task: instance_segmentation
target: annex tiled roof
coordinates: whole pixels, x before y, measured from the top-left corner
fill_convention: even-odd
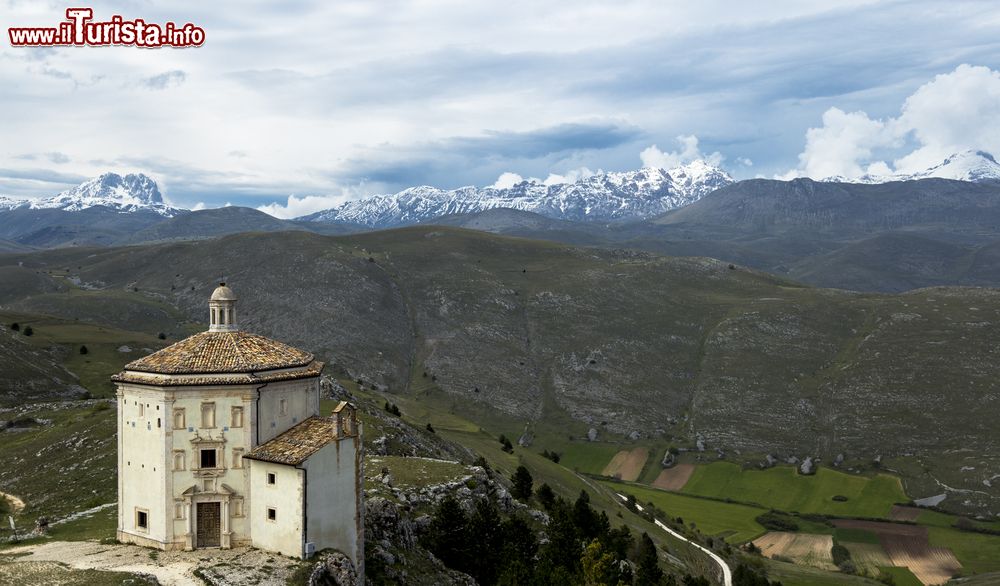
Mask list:
[[[124,371],[133,371],[164,374],[203,374],[248,373],[305,366],[314,361],[312,354],[262,336],[240,331],[228,332],[201,332],[126,365]]]
[[[334,433],[334,423],[332,419],[325,417],[313,416],[301,422],[270,440],[256,447],[243,457],[251,459],[289,465],[296,465],[300,464],[329,443],[335,440]]]

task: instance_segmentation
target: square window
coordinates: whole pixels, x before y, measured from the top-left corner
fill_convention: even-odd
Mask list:
[[[276,481],[276,478],[274,473],[267,473],[267,484],[272,485],[274,485]]]
[[[213,448],[211,449],[202,449],[200,452],[200,467],[203,469],[207,468],[211,469],[217,467],[217,450]]]
[[[136,527],[139,529],[148,530],[148,511],[137,509],[136,512]]]
[[[267,508],[267,519],[270,521],[276,521],[276,509],[274,508]]]

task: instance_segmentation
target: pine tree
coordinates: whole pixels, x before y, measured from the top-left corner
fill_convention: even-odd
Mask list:
[[[469,520],[470,555],[468,573],[474,577],[479,584],[490,585],[496,582],[499,572],[503,543],[502,525],[498,508],[495,502],[489,498],[482,498],[476,504],[476,508]]]
[[[522,465],[517,468],[515,472],[511,477],[512,484],[511,493],[514,498],[525,502],[529,500],[533,491],[533,479],[527,468]]]
[[[659,585],[663,577],[663,572],[659,565],[659,561],[657,551],[655,545],[647,533],[643,533],[640,538],[637,557],[636,561],[637,567],[635,579],[635,586],[655,586]]]
[[[468,521],[466,514],[457,500],[449,494],[440,503],[434,513],[426,535],[426,547],[447,565],[452,568],[464,571],[468,568],[470,559],[469,550],[470,543]]]
[[[546,483],[544,483],[537,489],[536,496],[539,502],[545,510],[550,511],[554,505],[555,499],[555,495],[553,489]]]

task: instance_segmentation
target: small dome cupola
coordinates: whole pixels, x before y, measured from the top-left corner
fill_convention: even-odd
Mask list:
[[[209,302],[210,313],[209,332],[231,332],[239,330],[236,323],[235,305],[237,298],[231,289],[227,287],[225,282],[221,282],[218,287],[214,290]]]

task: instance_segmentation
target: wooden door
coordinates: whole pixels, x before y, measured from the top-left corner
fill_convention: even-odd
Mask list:
[[[217,502],[209,503],[197,503],[197,547],[201,548],[208,547],[219,547],[221,544],[221,505]]]

